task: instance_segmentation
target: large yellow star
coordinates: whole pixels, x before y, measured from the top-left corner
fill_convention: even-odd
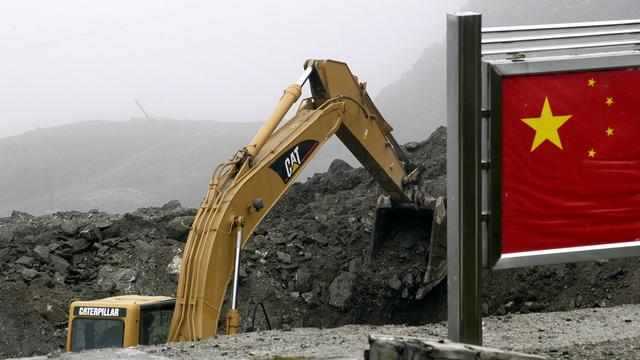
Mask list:
[[[572,117],[572,115],[554,116],[551,109],[548,98],[546,96],[540,116],[537,118],[525,118],[521,120],[536,131],[536,133],[530,151],[532,152],[541,144],[546,140],[548,140],[559,148],[563,149],[561,141],[557,130],[568,120]]]

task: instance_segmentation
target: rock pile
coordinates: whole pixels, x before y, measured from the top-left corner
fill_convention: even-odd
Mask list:
[[[46,352],[64,345],[67,324],[68,304],[75,299],[91,299],[118,294],[171,294],[175,292],[176,271],[171,266],[173,258],[181,254],[184,230],[172,220],[193,218],[194,210],[182,208],[179,202],[173,201],[160,208],[144,208],[123,216],[112,215],[97,211],[83,213],[72,211],[37,217],[25,213],[14,211],[11,217],[0,219],[0,300],[5,306],[0,312],[0,355],[27,355]]]
[[[371,257],[371,243],[376,201],[382,190],[363,168],[354,169],[344,161],[335,160],[326,173],[316,174],[303,183],[295,183],[255,232],[243,254],[243,270],[248,276],[244,278],[240,289],[241,309],[250,315],[257,303],[264,303],[272,323],[293,326],[335,326],[351,323],[379,324],[384,323],[419,323],[442,320],[446,314],[444,285],[436,288],[428,299],[421,301],[427,293],[422,286],[426,269],[427,247],[427,234],[415,234],[412,229],[397,229],[376,257]],[[444,196],[446,188],[446,132],[442,127],[425,142],[408,144],[406,148],[413,162],[427,168],[427,189],[433,196]],[[243,318],[243,324],[249,328],[254,319],[250,316]]]
[[[331,327],[346,324],[422,324],[446,319],[446,287],[443,283],[427,294],[423,287],[427,250],[423,234],[397,230],[376,257],[371,257],[371,236],[376,200],[382,191],[364,169],[335,160],[327,173],[316,174],[303,183],[294,184],[254,233],[243,252],[240,273],[239,309],[242,317],[241,330],[267,328],[267,323],[260,305],[264,306],[271,325],[276,328],[289,329],[302,326]],[[71,211],[36,217],[18,211],[0,221],[0,325],[0,356],[20,356],[46,353],[64,346],[69,303],[75,299],[92,299],[120,294],[175,295],[183,246],[196,210],[184,208],[174,200],[160,208],[144,208],[122,215],[113,215],[98,211],[84,213]],[[640,274],[634,259],[626,259],[489,272],[485,272],[483,311],[487,314],[564,310],[580,307],[608,306],[640,302],[640,284],[636,280]],[[406,144],[411,160],[427,168],[427,188],[434,196],[446,194],[446,133],[442,127],[424,142]]]

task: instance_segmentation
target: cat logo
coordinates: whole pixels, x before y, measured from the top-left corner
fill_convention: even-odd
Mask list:
[[[291,177],[294,172],[298,169],[301,164],[301,162],[299,154],[299,146],[296,146],[290,154],[289,158],[285,159],[284,165],[288,177]]]
[[[317,146],[318,142],[314,140],[304,140],[286,151],[270,165],[270,168],[277,173],[285,184],[289,182],[291,178],[295,175],[300,168],[309,157]]]

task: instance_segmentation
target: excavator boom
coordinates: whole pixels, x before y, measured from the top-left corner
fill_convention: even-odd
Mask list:
[[[234,154],[229,161],[220,165],[215,171],[207,193],[197,213],[185,247],[176,298],[176,305],[168,337],[168,341],[194,341],[215,335],[224,297],[235,268],[237,278],[239,249],[246,244],[248,237],[326,141],[335,134],[365,167],[388,194],[388,203],[398,204],[405,208],[428,206],[414,184],[418,170],[411,167],[405,155],[391,135],[391,129],[369,98],[364,84],[360,84],[345,63],[328,60],[310,60],[305,63],[305,72],[299,81],[287,88],[274,111],[248,145]],[[279,123],[301,95],[301,87],[308,79],[312,97],[303,101],[293,118],[278,128]],[[232,312],[228,321],[228,332],[237,332],[236,291],[234,283]],[[438,282],[444,275],[438,274]]]

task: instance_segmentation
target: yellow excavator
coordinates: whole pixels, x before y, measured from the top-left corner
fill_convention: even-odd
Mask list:
[[[275,109],[252,140],[215,169],[209,188],[195,217],[184,251],[176,298],[126,295],[97,300],[73,302],[70,307],[67,351],[106,347],[161,343],[167,341],[195,341],[216,335],[220,313],[228,285],[232,283],[231,303],[226,318],[226,334],[237,334],[241,317],[237,311],[238,277],[241,251],[250,235],[325,142],[335,134],[355,156],[386,192],[378,200],[371,250],[375,254],[397,227],[422,226],[429,234],[429,251],[424,285],[428,291],[446,276],[446,213],[444,199],[431,197],[425,191],[424,169],[413,165],[391,134],[392,129],[372,102],[366,90],[366,83],[360,83],[345,63],[329,60],[307,60],[304,65],[304,72],[298,81],[286,89]],[[279,128],[281,121],[302,95],[302,86],[309,82],[311,97],[304,99],[293,117]]]

